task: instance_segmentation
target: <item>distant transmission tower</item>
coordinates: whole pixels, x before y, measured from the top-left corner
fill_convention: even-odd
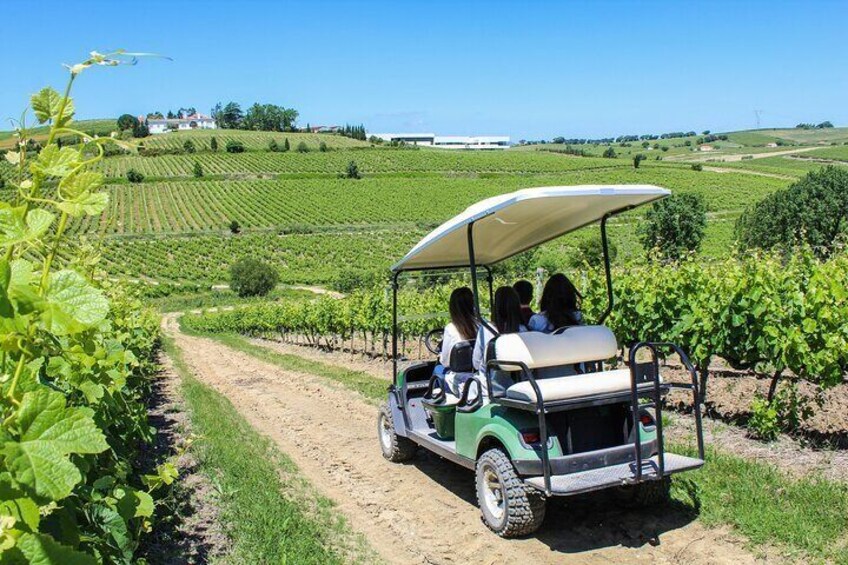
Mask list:
[[[763,111],[761,110],[754,110],[756,126],[756,130],[761,128],[761,115]]]

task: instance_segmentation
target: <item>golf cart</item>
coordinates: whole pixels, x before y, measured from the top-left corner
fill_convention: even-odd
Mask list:
[[[432,231],[393,267],[393,383],[378,417],[378,435],[383,455],[393,463],[410,460],[419,446],[476,472],[477,498],[485,525],[504,538],[525,535],[537,530],[544,518],[546,498],[611,489],[626,503],[644,505],[659,503],[668,497],[671,474],[699,468],[705,461],[700,409],[702,401],[697,374],[684,351],[672,343],[637,342],[628,349],[625,368],[608,368],[620,353],[616,338],[603,323],[613,308],[613,295],[607,237],[607,221],[615,215],[670,195],[667,189],[642,185],[547,187],[523,190],[483,200]],[[594,325],[569,326],[548,334],[533,332],[496,335],[487,348],[485,372],[467,381],[458,398],[446,392],[434,374],[437,360],[413,362],[398,371],[398,318],[397,295],[402,273],[469,268],[477,315],[481,324],[488,324],[480,311],[478,269],[485,271],[491,303],[493,264],[599,220],[600,224],[608,304]],[[694,402],[698,458],[665,452],[660,399],[673,387],[691,389]],[[664,382],[659,373],[659,356],[676,352],[689,374],[692,383],[678,384]],[[471,342],[462,342],[450,351],[450,370],[470,372]],[[439,353],[436,329],[425,341],[431,353]]]

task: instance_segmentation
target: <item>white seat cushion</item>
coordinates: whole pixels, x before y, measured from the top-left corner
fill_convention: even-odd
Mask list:
[[[530,369],[574,364],[584,362],[610,359],[617,354],[618,346],[614,333],[605,326],[574,326],[557,335],[534,332],[507,334],[498,337],[495,343],[496,358],[503,361],[522,362]]]
[[[536,381],[544,401],[555,401],[568,400],[605,394],[631,392],[631,377],[629,368],[615,370],[553,378],[541,379]],[[531,402],[536,402],[536,394],[529,381],[523,381],[510,386],[506,392],[506,397],[512,399]],[[650,388],[653,383],[641,383],[639,389]]]

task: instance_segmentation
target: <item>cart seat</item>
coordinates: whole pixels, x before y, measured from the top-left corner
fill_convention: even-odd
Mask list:
[[[622,394],[629,394],[631,390],[631,374],[629,369],[617,369],[619,370],[603,371],[555,378],[541,379],[536,381],[544,401],[549,402],[571,400],[601,395]],[[537,399],[534,389],[529,381],[523,381],[510,386],[506,392],[506,397],[515,400],[535,403]],[[649,389],[653,386],[652,382],[639,383],[639,389]]]
[[[499,335],[495,346],[495,357],[500,361],[507,362],[522,363],[530,369],[547,368],[608,359],[617,355],[618,346],[615,336],[608,327],[600,325],[593,326],[576,326],[568,327],[560,334],[547,334],[539,332],[528,332]]]

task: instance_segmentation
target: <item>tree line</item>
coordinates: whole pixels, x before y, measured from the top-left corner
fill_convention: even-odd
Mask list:
[[[296,131],[296,122],[300,113],[295,109],[272,104],[265,104],[255,103],[244,112],[237,102],[231,101],[225,104],[217,103],[212,109],[211,115],[220,129],[237,129],[263,131]]]

